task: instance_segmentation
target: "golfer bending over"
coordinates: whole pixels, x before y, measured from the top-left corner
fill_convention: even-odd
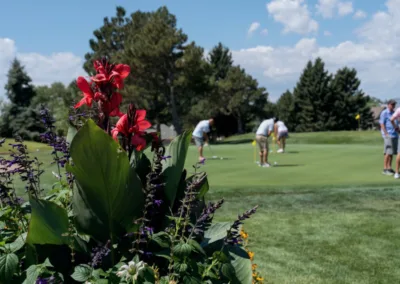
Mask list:
[[[286,144],[286,139],[288,136],[288,129],[284,123],[285,122],[279,121],[278,120],[275,124],[274,129],[275,136],[280,149],[276,152],[279,153],[284,153]]]
[[[204,120],[199,122],[193,132],[192,135],[194,139],[195,143],[198,148],[199,154],[199,162],[203,162],[205,159],[203,155],[203,150],[204,142],[208,143],[208,137],[207,133],[211,132],[210,131],[210,126],[214,125],[214,120],[212,119],[208,119],[210,120]]]
[[[274,130],[274,125],[278,120],[278,118],[271,118],[273,119],[268,119],[263,121],[257,130],[256,135],[256,141],[259,146],[260,150],[260,162],[259,166],[266,167],[270,167],[270,165],[268,162],[268,157],[269,147],[268,138],[272,133]]]

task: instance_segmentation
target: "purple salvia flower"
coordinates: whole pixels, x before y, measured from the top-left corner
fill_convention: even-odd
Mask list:
[[[240,235],[239,226],[244,223],[242,222],[247,219],[257,211],[258,206],[255,206],[255,207],[238,216],[238,217],[234,222],[228,231],[225,240],[225,244],[230,245],[237,245],[242,243],[242,240]]]
[[[94,268],[98,266],[102,263],[103,258],[107,256],[110,252],[109,245],[110,245],[110,241],[108,241],[105,246],[100,244],[100,245],[93,248],[92,251],[91,255],[92,259],[90,263],[88,264],[90,265]]]

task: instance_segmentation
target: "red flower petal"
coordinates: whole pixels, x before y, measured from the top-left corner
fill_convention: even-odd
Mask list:
[[[85,94],[88,94],[93,95],[93,93],[92,89],[91,89],[89,84],[85,78],[81,76],[77,78],[77,85],[80,90]]]
[[[119,133],[117,128],[114,128],[111,132],[113,139],[117,141],[118,143],[118,133]]]
[[[140,121],[145,119],[146,115],[146,110],[136,110],[136,121]]]
[[[113,117],[118,117],[116,116],[121,117],[125,114],[121,112],[118,106],[117,108],[116,108],[112,111],[111,111],[109,115]]]
[[[136,146],[136,150],[140,151],[144,149],[146,146],[146,140],[139,135],[135,135],[133,136],[131,141],[132,145]]]
[[[120,132],[126,136],[128,136],[129,132],[128,127],[128,117],[125,113],[118,121],[116,125],[116,129]]]
[[[143,131],[151,127],[151,123],[146,120],[142,120],[142,121],[137,122],[137,124],[139,128],[140,131]]]
[[[122,78],[120,79],[124,79],[129,75],[130,71],[130,66],[125,64],[117,64],[114,68],[111,76],[113,76],[116,72]]]
[[[91,77],[91,80],[97,83],[103,82],[108,80],[108,79],[105,74],[96,74],[95,76]]]
[[[85,104],[86,104],[86,97],[82,98],[74,107],[74,108],[78,108]]]

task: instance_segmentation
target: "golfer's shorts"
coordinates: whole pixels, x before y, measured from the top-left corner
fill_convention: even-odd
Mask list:
[[[256,135],[256,141],[258,145],[261,152],[266,151],[270,150],[269,149],[269,147],[268,138],[266,136],[260,135]]]
[[[193,136],[194,141],[197,147],[202,147],[204,144],[204,139],[199,137]]]
[[[398,147],[399,139],[397,138],[385,137],[384,140],[384,154],[387,155],[396,155],[398,151]]]
[[[286,131],[280,131],[282,132],[278,132],[278,139],[280,139],[284,137],[287,138],[288,136],[288,132]]]

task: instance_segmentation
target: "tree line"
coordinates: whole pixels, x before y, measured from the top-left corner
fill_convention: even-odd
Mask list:
[[[266,88],[259,85],[258,81],[249,74],[240,65],[235,65],[229,48],[219,43],[207,54],[178,27],[176,17],[164,6],[153,12],[136,11],[128,17],[124,8],[117,7],[115,16],[104,18],[102,26],[93,32],[94,38],[89,40],[90,51],[85,56],[84,70],[90,75],[94,75],[93,60],[106,56],[112,61],[131,65],[132,75],[127,78],[122,94],[125,99],[122,109],[132,102],[139,108],[146,108],[149,118],[159,131],[162,123],[173,125],[178,134],[184,129],[193,126],[200,120],[212,117],[216,118],[216,127],[217,135],[229,135],[253,131],[261,120],[273,116],[279,116],[288,126],[290,130],[300,132],[307,131],[352,130],[358,128],[358,123],[354,118],[358,113],[362,117],[361,125],[364,129],[371,126],[373,119],[370,109],[373,100],[362,92],[356,70],[345,67],[337,71],[335,75],[328,74],[321,58],[308,62],[292,92],[287,90],[275,104],[271,102]],[[18,133],[28,139],[37,139],[41,126],[37,122],[39,104],[46,104],[56,117],[58,130],[62,133],[67,129],[67,119],[70,108],[81,97],[74,81],[67,86],[57,82],[49,86],[33,86],[30,78],[19,61],[15,58],[8,73],[8,82],[5,88],[9,102],[1,105],[0,135],[9,137]]]

